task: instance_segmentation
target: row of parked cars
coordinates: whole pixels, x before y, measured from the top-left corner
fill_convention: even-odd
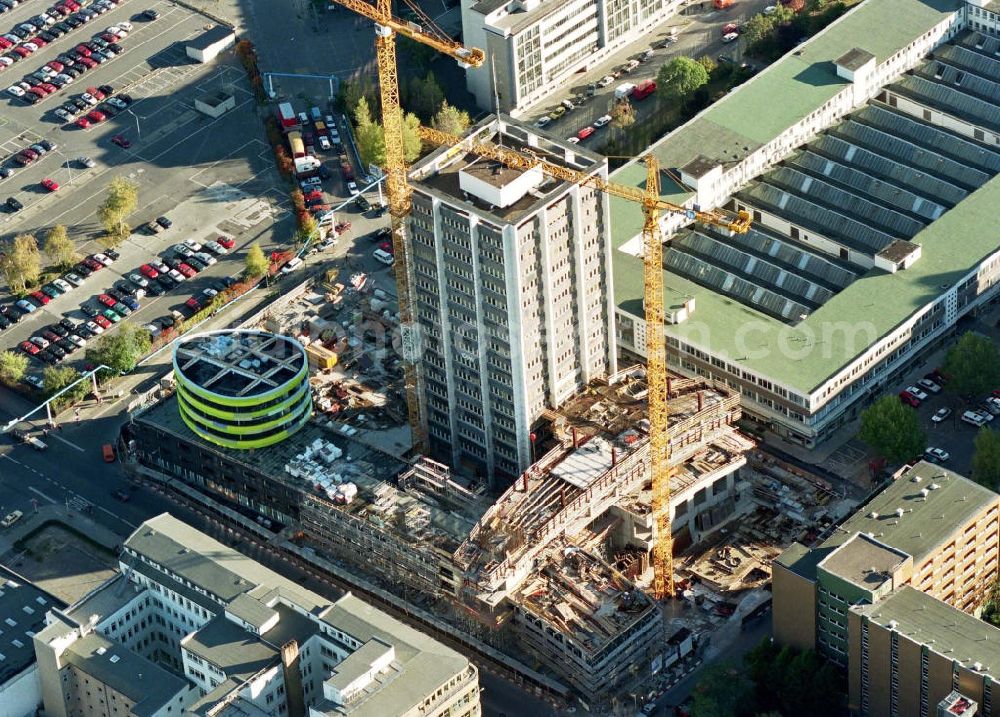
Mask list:
[[[28,57],[46,45],[113,9],[123,0],[97,0],[91,5],[89,0],[64,0],[46,11],[13,28],[10,32],[0,36],[0,51],[6,51],[0,58],[0,71]],[[106,48],[118,40],[104,40],[105,46],[99,49],[99,55],[91,60],[95,65],[119,54],[119,50],[112,49],[110,54],[104,52]],[[46,93],[27,92],[21,97],[32,104],[44,97]],[[113,27],[107,29],[103,34],[121,36]],[[67,77],[73,78],[71,73],[62,73]],[[102,34],[98,33],[94,39],[100,39]],[[60,78],[61,83],[68,84],[64,78]],[[57,87],[57,83],[49,83]],[[89,67],[89,63],[82,63]]]
[[[935,369],[898,394],[902,403],[917,409],[932,394],[940,393],[943,386],[947,384],[949,378],[939,369]],[[971,408],[963,412],[960,420],[977,428],[993,421],[996,416],[1000,416],[1000,388]],[[941,423],[950,417],[953,412],[951,408],[941,407],[931,417],[932,423]],[[948,459],[948,453],[939,449],[929,448],[924,456],[929,460],[943,461]]]

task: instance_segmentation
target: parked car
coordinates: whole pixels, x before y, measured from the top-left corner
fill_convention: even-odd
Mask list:
[[[904,390],[898,394],[901,401],[905,404],[915,408],[919,407],[920,401],[918,398],[908,391]]]
[[[952,414],[952,410],[946,407],[942,407],[937,410],[931,418],[932,422],[937,423],[943,422],[945,420]]]

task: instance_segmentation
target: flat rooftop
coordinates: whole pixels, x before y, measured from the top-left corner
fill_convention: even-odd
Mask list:
[[[3,641],[0,645],[0,687],[36,662],[32,636],[44,630],[46,612],[54,608],[61,609],[65,604],[6,567],[0,564],[0,629],[3,635]]]
[[[926,557],[952,538],[956,530],[985,509],[1000,502],[998,494],[941,466],[922,461],[904,473],[845,521],[820,547],[824,549],[837,547],[845,543],[857,533],[872,534],[877,541],[912,556],[915,566],[919,565]],[[926,488],[927,496],[921,493]]]
[[[857,534],[849,539],[822,560],[818,566],[862,589],[872,591],[891,578],[892,574],[910,558],[907,554],[880,543],[864,534]]]
[[[414,189],[438,195],[452,207],[469,210],[492,218],[499,223],[514,223],[544,207],[556,193],[564,191],[570,186],[568,182],[545,177],[541,184],[507,207],[494,206],[461,189],[459,173],[463,170],[473,173],[478,179],[494,185],[504,185],[522,176],[521,172],[482,158],[472,151],[463,151],[454,147],[441,147],[410,169],[409,178]],[[541,130],[519,122],[505,115],[490,115],[470,130],[463,139],[462,148],[469,150],[474,141],[499,144],[522,153],[532,153],[549,162],[584,172],[596,172],[605,165],[607,159],[588,150],[561,140]]]
[[[304,347],[292,338],[264,332],[239,330],[204,333],[184,338],[175,345],[173,360],[175,372],[197,386],[222,396],[234,398],[250,398],[279,388],[301,373],[307,364]]]
[[[862,615],[881,626],[888,627],[893,623],[896,632],[940,655],[947,660],[956,662],[968,669],[991,676],[994,681],[1000,680],[1000,629],[907,585],[898,588],[875,604],[852,607],[853,612]]]
[[[935,299],[999,246],[989,231],[991,210],[1000,200],[1000,181],[996,181],[995,150],[874,102],[792,154],[785,163],[740,190],[743,202],[830,237],[855,251],[875,255],[902,238],[920,247],[921,256],[910,268],[891,274],[850,263],[756,225],[748,234],[731,240],[701,226],[678,235],[665,251],[665,304],[668,309],[695,298],[696,308],[690,320],[667,328],[668,333],[803,393],[811,393],[879,338]],[[955,0],[883,0],[864,3],[652,147],[663,167],[678,168],[703,155],[727,165],[740,160],[823,105],[847,84],[836,73],[834,62],[856,48],[874,55],[879,63],[960,9]],[[980,126],[992,127],[990,90],[997,81],[998,62],[989,43],[973,34],[936,49],[934,59],[888,88],[961,117],[976,117]],[[642,317],[642,266],[639,258],[621,250],[641,232],[641,213],[636,205],[611,197],[616,302],[622,311]],[[645,166],[635,161],[613,174],[613,181],[639,187],[645,180]],[[694,196],[669,183],[663,190],[669,200],[684,202]],[[830,327],[847,325],[861,329],[830,331]],[[938,80],[935,64],[948,65]]]

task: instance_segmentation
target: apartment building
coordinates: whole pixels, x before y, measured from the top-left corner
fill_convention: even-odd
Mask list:
[[[840,665],[848,664],[848,614],[855,605],[880,605],[887,594],[907,585],[962,612],[976,614],[998,573],[997,560],[1000,547],[1000,495],[939,466],[922,461],[906,471],[834,531],[833,535],[813,550],[795,543],[773,563],[774,636],[777,641],[800,649],[814,649]]]
[[[1000,81],[1000,38],[975,30],[976,10],[955,0],[884,0],[860,5],[652,147],[662,166],[673,168],[683,185],[663,180],[664,198],[683,204],[747,210],[755,223],[748,234],[736,236],[712,227],[685,228],[683,216],[664,217],[669,361],[681,373],[714,377],[740,392],[747,416],[761,427],[809,448],[835,432],[952,334],[959,319],[998,297],[1000,246],[988,229],[990,209],[1000,200],[1000,132],[994,88]],[[617,343],[622,350],[643,357],[646,348],[636,207],[615,198],[611,200]],[[646,167],[637,161],[614,173],[613,180],[638,186]]]
[[[547,177],[538,168],[522,172],[479,157],[468,149],[474,141],[493,142],[545,156],[550,161],[602,178],[608,173],[605,158],[544,136],[504,116],[490,118],[477,125],[458,148],[442,148],[411,168],[412,206],[407,234],[412,262],[412,306],[420,331],[420,393],[431,455],[456,470],[484,477],[501,489],[533,463],[533,430],[545,411],[559,407],[595,378],[615,371],[616,350],[610,327],[612,287],[609,271],[608,204],[603,192]]]
[[[144,523],[124,543],[120,561],[121,573],[66,610],[51,610],[47,626],[34,636],[45,712],[58,717],[173,717],[184,714],[217,717],[264,715],[294,717],[374,717],[382,715],[476,717],[480,714],[477,670],[467,659],[346,593],[331,601],[305,589],[164,513]]]
[[[481,109],[495,111],[495,103],[499,103],[499,111],[516,116],[561,86],[574,74],[602,61],[614,52],[648,33],[656,25],[678,12],[682,4],[677,0],[461,0],[463,39],[466,45],[485,49],[487,60],[483,67],[466,69],[467,86]]]
[[[848,679],[849,708],[852,717],[890,717],[894,715],[914,717],[997,717],[1000,713],[1000,630],[908,585],[895,589],[876,604],[852,607],[848,615],[850,637]]]

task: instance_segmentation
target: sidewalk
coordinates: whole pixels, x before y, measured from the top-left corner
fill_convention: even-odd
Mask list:
[[[89,517],[62,504],[47,504],[39,506],[36,510],[25,512],[24,517],[8,529],[0,529],[0,554],[4,554],[14,549],[15,544],[22,540],[46,524],[54,522],[67,527],[87,540],[91,541],[114,553],[121,542],[120,536]]]

